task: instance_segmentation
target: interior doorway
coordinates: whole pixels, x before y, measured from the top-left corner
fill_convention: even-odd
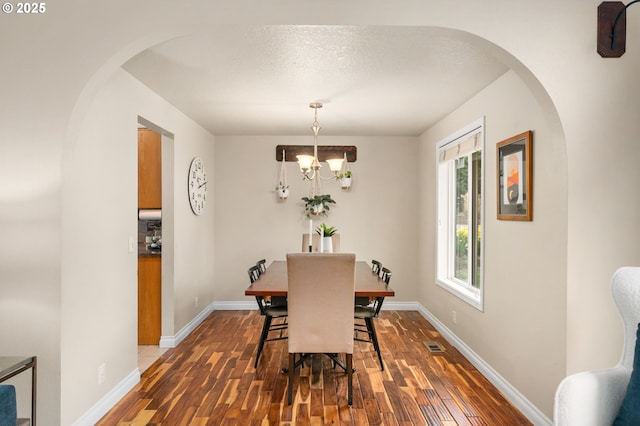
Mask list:
[[[138,117],[138,287],[138,370],[143,373],[169,346],[163,344],[163,336],[172,335],[170,316],[166,312],[171,312],[172,300],[166,295],[172,295],[170,289],[173,282],[173,206],[173,134],[142,117]]]

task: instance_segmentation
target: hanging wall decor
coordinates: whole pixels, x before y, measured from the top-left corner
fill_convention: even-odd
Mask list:
[[[532,131],[526,131],[496,144],[497,162],[496,166],[497,192],[497,219],[502,220],[532,221]]]
[[[286,200],[289,195],[289,186],[287,183],[286,171],[284,157],[285,159],[285,151],[283,148],[282,153],[282,159],[281,166],[279,175],[278,184],[275,189],[277,193],[280,200]]]
[[[352,172],[348,162],[346,152],[344,154],[344,160],[343,164],[344,164],[343,168],[336,178],[340,181],[341,188],[343,191],[347,191],[351,189],[352,181]]]

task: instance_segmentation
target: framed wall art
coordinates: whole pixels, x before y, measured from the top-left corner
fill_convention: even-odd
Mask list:
[[[497,180],[497,220],[532,221],[532,131],[527,131],[497,143],[496,150],[497,162],[496,166]]]

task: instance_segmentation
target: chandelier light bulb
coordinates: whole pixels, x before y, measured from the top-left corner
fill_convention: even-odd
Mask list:
[[[298,163],[299,167],[301,171],[302,172],[306,174],[311,168],[312,165],[315,159],[314,156],[310,155],[298,155],[296,156]]]
[[[342,164],[344,160],[343,158],[338,158],[336,159],[327,159],[326,161],[329,165],[330,170],[335,173],[337,174],[342,168]]]

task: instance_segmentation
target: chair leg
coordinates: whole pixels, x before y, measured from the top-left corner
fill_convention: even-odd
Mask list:
[[[292,405],[293,393],[293,384],[295,365],[295,353],[289,353],[289,359],[288,380],[287,397],[288,405]]]
[[[254,365],[254,368],[257,368],[259,358],[263,349],[265,340],[267,339],[269,331],[271,325],[272,317],[265,314],[264,319],[262,332],[261,334],[258,347]]]
[[[382,359],[381,353],[374,324],[373,318],[367,318],[365,319],[369,332],[374,348],[377,352],[381,368],[384,372],[384,365]]]
[[[353,401],[353,390],[352,379],[353,375],[352,360],[352,354],[346,354],[346,366],[348,382],[348,405],[351,406]]]

